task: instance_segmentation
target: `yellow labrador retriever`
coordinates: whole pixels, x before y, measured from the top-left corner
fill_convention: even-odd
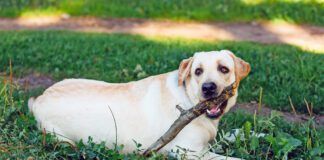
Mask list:
[[[186,109],[190,108],[199,102],[219,95],[225,87],[230,85],[235,81],[239,81],[248,75],[250,69],[250,65],[227,50],[195,53],[193,57],[183,60],[180,65],[178,70],[144,79],[139,81],[117,84],[108,83],[100,81],[81,79],[70,79],[64,80],[55,84],[46,90],[42,95],[35,99],[31,98],[28,103],[31,112],[33,113],[41,129],[55,133],[62,140],[72,142],[82,140],[86,142],[90,136],[96,142],[100,142],[104,141],[108,147],[113,147],[115,142],[115,136],[117,135],[117,142],[125,146],[123,151],[127,153],[134,151],[136,147],[133,140],[142,144],[145,149],[166,132],[173,122],[179,117],[180,113],[175,106],[179,105]],[[216,136],[218,124],[221,116],[218,112],[225,113],[236,103],[237,94],[231,98],[221,108],[214,108],[206,111],[206,115],[203,115],[194,120],[181,131],[176,138],[163,148],[161,152],[165,153],[173,149],[177,149],[177,146],[194,151],[196,155],[200,155],[208,149],[208,142]],[[203,156],[204,160],[208,158],[225,159],[229,157],[222,156],[209,152]],[[115,121],[117,125],[117,134],[115,129]],[[116,117],[114,122],[112,114]]]

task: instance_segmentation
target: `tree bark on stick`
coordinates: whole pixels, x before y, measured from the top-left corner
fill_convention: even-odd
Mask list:
[[[235,94],[235,91],[237,87],[237,83],[235,81],[233,84],[225,88],[219,96],[209,100],[198,103],[197,105],[187,110],[182,109],[180,106],[176,106],[176,107],[181,113],[178,119],[175,120],[175,121],[167,131],[164,135],[163,135],[147,149],[146,150],[143,154],[144,156],[148,156],[152,154],[153,152],[157,152],[158,151],[175,138],[182,129],[193,120],[206,112],[206,110],[216,106],[219,106]]]

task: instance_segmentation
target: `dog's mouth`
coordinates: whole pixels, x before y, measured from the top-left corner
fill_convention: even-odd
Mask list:
[[[206,114],[208,118],[215,119],[219,118],[224,112],[225,109],[227,105],[228,100],[227,102],[227,100],[225,101],[221,104],[217,106],[216,105],[211,107],[211,108],[206,110]]]

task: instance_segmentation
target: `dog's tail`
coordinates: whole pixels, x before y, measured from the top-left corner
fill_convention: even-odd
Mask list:
[[[33,107],[35,100],[34,96],[33,98],[32,96],[30,99],[29,97],[28,103],[28,107],[30,112],[33,113]]]

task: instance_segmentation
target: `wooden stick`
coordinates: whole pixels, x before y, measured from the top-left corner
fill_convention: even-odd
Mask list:
[[[216,106],[219,106],[235,94],[235,89],[237,88],[237,84],[233,82],[233,84],[225,88],[223,91],[218,97],[205,101],[199,103],[195,106],[187,110],[185,110],[179,106],[177,105],[176,107],[180,112],[181,113],[179,117],[171,126],[165,134],[163,135],[146,150],[143,154],[145,156],[150,156],[153,152],[157,152],[177,136],[178,133],[188,124],[193,120],[206,112],[206,110]]]

